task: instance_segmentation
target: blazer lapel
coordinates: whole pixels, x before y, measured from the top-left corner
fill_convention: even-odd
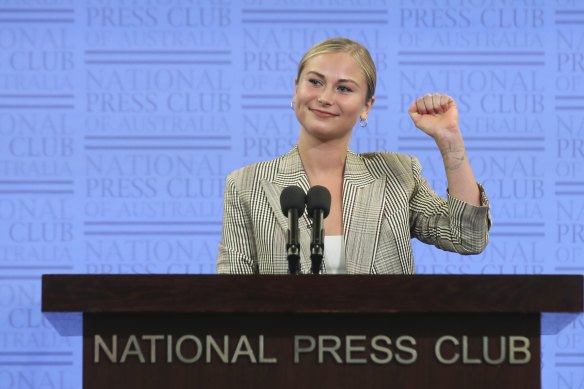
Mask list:
[[[282,213],[280,203],[280,195],[283,189],[289,186],[294,185],[299,186],[306,193],[309,188],[308,180],[303,168],[297,147],[294,147],[292,150],[282,157],[277,175],[273,181],[262,181],[261,184],[265,194],[280,226],[286,235],[288,228],[288,218]],[[308,273],[311,265],[310,258],[310,224],[306,211],[299,219],[299,226],[301,253],[301,269],[303,273]],[[285,252],[285,246],[281,249]]]
[[[371,274],[373,261],[378,243],[383,211],[383,202],[386,178],[376,178],[371,175],[360,156],[349,151],[347,156],[343,186],[343,214],[345,249],[347,268],[348,274]]]

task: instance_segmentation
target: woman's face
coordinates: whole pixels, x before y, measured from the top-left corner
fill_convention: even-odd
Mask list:
[[[295,91],[293,99],[297,118],[302,126],[301,130],[322,141],[346,137],[349,138],[353,127],[359,118],[366,119],[375,99],[365,102],[367,86],[364,74],[359,66],[348,53],[327,53],[316,56],[308,61],[296,82]]]

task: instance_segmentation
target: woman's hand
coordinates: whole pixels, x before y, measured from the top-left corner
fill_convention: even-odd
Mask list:
[[[427,94],[414,101],[408,110],[408,112],[413,121],[415,126],[423,131],[434,139],[438,145],[451,140],[453,136],[460,136],[458,116],[458,109],[455,102],[452,97],[444,94]]]

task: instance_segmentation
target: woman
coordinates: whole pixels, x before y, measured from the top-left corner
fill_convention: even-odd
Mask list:
[[[411,241],[412,236],[445,250],[466,254],[480,253],[487,244],[490,221],[487,199],[481,186],[477,184],[465,153],[464,143],[458,124],[458,111],[454,99],[442,94],[428,94],[415,100],[408,111],[415,125],[434,139],[443,159],[448,182],[448,199],[437,197],[420,174],[421,166],[414,157],[396,153],[379,153],[355,154],[348,150],[352,130],[358,120],[363,128],[375,101],[376,70],[369,52],[356,42],[340,37],[319,42],[307,52],[299,63],[292,105],[300,125],[299,144],[285,155],[239,169],[228,176],[226,182],[222,240],[219,246],[217,269],[219,273],[255,273],[270,274],[287,272],[286,245],[287,220],[280,210],[279,195],[286,186],[297,185],[307,191],[311,186],[320,185],[329,189],[332,198],[330,213],[323,223],[326,235],[324,273],[377,274],[381,273],[412,274],[414,269]],[[310,222],[305,213],[299,220],[301,252],[301,270],[306,273],[310,268]]]

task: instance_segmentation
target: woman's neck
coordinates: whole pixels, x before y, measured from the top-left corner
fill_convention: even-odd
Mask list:
[[[335,176],[342,177],[344,170],[347,152],[348,142],[344,139],[332,140],[325,142],[315,141],[301,134],[298,144],[299,154],[305,171],[308,177],[313,177],[318,178],[323,177],[327,177],[331,178]]]

